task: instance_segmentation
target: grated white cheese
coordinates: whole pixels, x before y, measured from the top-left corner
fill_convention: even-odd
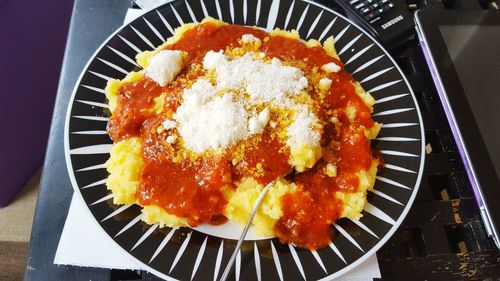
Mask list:
[[[182,69],[184,65],[184,55],[182,51],[163,50],[151,58],[148,65],[145,70],[145,75],[147,76],[159,84],[159,85],[164,86],[173,80]]]
[[[174,116],[177,128],[187,148],[195,152],[200,153],[210,149],[219,152],[241,140],[245,140],[253,135],[262,133],[267,125],[276,126],[276,122],[271,120],[270,108],[266,107],[259,113],[254,110],[263,104],[275,107],[285,107],[295,112],[293,122],[287,129],[288,140],[286,145],[296,147],[303,145],[319,146],[320,137],[318,119],[311,111],[308,106],[297,103],[293,100],[294,96],[299,94],[308,87],[308,82],[301,70],[297,68],[283,65],[280,60],[274,59],[268,63],[260,60],[258,54],[250,53],[238,58],[231,60],[221,51],[217,52],[211,51],[204,56],[203,67],[210,70],[215,70],[217,78],[215,86],[203,78],[198,79],[189,89],[185,89],[183,93],[183,101]],[[244,92],[248,95],[239,94],[235,94]]]
[[[208,80],[204,79],[199,79],[193,83],[192,87],[188,89],[184,89],[183,94],[183,99],[184,99],[183,103],[189,103],[202,104],[207,102],[207,100],[214,96],[217,90]],[[172,117],[176,118],[176,114]]]
[[[194,83],[192,89],[185,89],[183,94],[184,100],[180,107],[177,110],[175,118],[178,123],[178,130],[187,147],[193,151],[200,153],[209,149],[219,152],[238,141],[247,137],[248,119],[248,114],[241,103],[234,102],[231,96],[227,94],[222,96],[212,96],[214,88],[208,81],[201,79]]]
[[[217,52],[211,51],[207,52],[204,58],[203,63],[203,67],[206,69],[211,69],[216,68],[218,64],[223,63],[227,63],[227,59],[222,50],[221,50]]]
[[[336,177],[337,175],[337,169],[336,165],[329,163],[328,163],[324,169],[325,174],[329,176],[330,177]]]
[[[167,119],[162,123],[164,129],[167,130],[169,130],[175,128],[177,125],[178,124],[174,121]]]
[[[249,120],[249,130],[250,134],[261,134],[264,130],[266,126],[270,119],[270,113],[267,107],[265,109],[261,111],[258,115],[258,116],[251,117]]]
[[[293,67],[282,65],[281,61],[275,58],[269,63],[265,63],[259,60],[254,59],[249,53],[239,58],[230,61],[221,51],[217,52],[210,51],[206,54],[203,65],[207,69],[215,69],[217,73],[217,87],[237,91],[245,90],[253,101],[257,103],[274,102],[283,102],[285,99],[301,92],[308,86],[308,82],[303,73],[300,69]]]
[[[260,42],[261,40],[253,35],[254,34],[243,34],[241,40],[241,42],[246,44],[256,42]]]
[[[177,138],[177,136],[173,135],[171,135],[167,137],[166,140],[168,143],[172,144],[176,142]]]
[[[325,91],[329,90],[332,84],[332,80],[327,78],[323,78],[319,80],[319,85],[318,85],[320,90]]]
[[[302,110],[298,110],[295,112],[294,119],[293,123],[289,126],[287,130],[287,134],[289,138],[286,144],[290,147],[299,147],[303,145],[319,146],[321,137],[320,133],[313,129],[319,127],[319,121],[317,117],[312,112],[308,110],[306,106],[302,106]]]
[[[333,62],[331,62],[322,66],[322,67],[320,68],[329,73],[334,72],[339,72],[341,69],[341,67]]]

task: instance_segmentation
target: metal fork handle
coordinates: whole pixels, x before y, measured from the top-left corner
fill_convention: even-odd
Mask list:
[[[240,249],[242,244],[251,224],[256,213],[265,196],[272,185],[273,184],[269,183],[264,188],[259,195],[253,207],[253,209],[248,221],[244,228],[242,233],[232,254],[230,259],[220,279],[220,281],[225,281],[227,278],[233,266],[236,256]]]

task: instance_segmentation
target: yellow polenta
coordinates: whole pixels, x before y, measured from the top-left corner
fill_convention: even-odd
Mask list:
[[[269,236],[273,235],[273,228],[277,220],[282,216],[281,203],[280,198],[286,193],[296,191],[296,185],[283,179],[279,179],[274,181],[255,216],[253,223],[255,228],[256,235]],[[228,195],[228,200],[229,202],[224,213],[229,220],[245,225],[251,212],[252,212],[253,206],[264,186],[260,185],[258,182],[251,178],[244,178],[239,182],[236,190]]]
[[[138,204],[135,195],[139,185],[139,181],[143,164],[142,155],[142,146],[139,138],[132,137],[116,142],[110,153],[110,158],[105,165],[110,175],[107,181],[107,187],[114,195],[113,203],[118,204]],[[242,224],[246,223],[256,200],[263,187],[254,178],[246,177],[236,183],[236,189],[224,189],[224,195],[228,202],[223,214],[230,220]],[[270,189],[253,221],[256,234],[268,236],[274,234],[273,227],[282,215],[281,197],[286,193],[293,192],[297,189],[296,185],[282,178],[273,181]],[[344,206],[341,216],[353,219],[359,219],[366,201],[366,192],[373,188],[377,172],[378,160],[373,160],[371,167],[367,170],[358,171],[359,185],[357,192],[336,192],[335,197],[343,202]],[[290,146],[290,157],[289,162],[299,173],[312,167],[322,155],[322,148],[318,145],[309,145]],[[174,227],[188,226],[187,219],[177,217],[156,206],[144,206],[142,210],[144,214],[143,219],[146,223]],[[144,76],[144,70],[136,72],[131,72],[123,80],[110,80],[106,88],[106,95],[108,99],[110,112],[114,112],[118,102],[118,90],[123,84],[141,80]],[[198,24],[188,24],[176,29],[174,36],[168,39],[163,45],[152,51],[146,51],[137,55],[136,59],[139,65],[144,68],[148,66],[150,59],[166,46],[179,40],[185,32],[195,27]],[[360,86],[356,81],[353,88],[367,106],[372,110],[375,101],[373,97]],[[334,44],[334,37],[329,37],[322,45],[328,55],[338,59]],[[269,36],[282,36],[299,40],[299,34],[295,31],[285,31],[277,29],[271,32]],[[364,128],[366,137],[373,140],[381,128],[380,124],[376,123],[372,128]],[[154,108],[148,109],[158,113],[162,111],[165,94],[156,99]],[[315,40],[309,40],[305,45],[311,48],[321,46],[321,43]],[[336,175],[336,168],[329,166],[325,173],[332,177]],[[220,26],[227,24],[207,17],[202,23],[213,22]],[[346,113],[348,117],[353,120],[356,113],[353,109],[347,108]],[[254,47],[260,47],[260,43]]]
[[[139,183],[140,176],[143,164],[142,157],[142,145],[139,138],[128,138],[114,144],[113,148],[110,153],[110,159],[105,164],[106,168],[110,175],[107,180],[107,186],[114,194],[113,202],[116,204],[132,204],[137,202],[135,196]]]

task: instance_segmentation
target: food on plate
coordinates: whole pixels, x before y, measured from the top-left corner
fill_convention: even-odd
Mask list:
[[[369,140],[376,138],[381,126],[370,117],[374,100],[346,70],[335,51],[333,37],[328,38],[323,44],[315,40],[302,41],[296,31],[275,30],[269,33],[259,28],[232,25],[208,17],[200,23],[184,25],[175,30],[175,34],[155,50],[142,52],[135,57],[142,70],[130,72],[123,80],[109,80],[106,90],[111,115],[107,131],[115,143],[106,166],[110,174],[106,185],[114,195],[114,204],[137,204],[141,206],[145,223],[171,227],[196,226],[204,223],[222,224],[229,220],[245,225],[260,191],[269,183],[271,187],[253,221],[256,235],[278,236],[281,241],[310,249],[322,248],[331,242],[332,224],[339,218],[359,219],[366,200],[366,192],[373,187],[380,160],[373,155]]]

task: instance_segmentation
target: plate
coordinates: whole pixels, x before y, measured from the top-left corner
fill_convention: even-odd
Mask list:
[[[378,137],[371,145],[382,154],[386,167],[377,177],[374,190],[368,193],[368,199],[361,221],[342,219],[335,224],[334,244],[317,251],[311,251],[280,243],[278,239],[272,238],[245,241],[238,255],[230,278],[238,280],[310,280],[335,278],[350,270],[368,258],[388,240],[404,219],[416,195],[422,174],[424,159],[424,139],[421,115],[414,95],[403,73],[384,49],[372,38],[346,18],[317,3],[299,0],[207,0],[177,0],[152,10],[116,31],[98,49],[83,71],[73,92],[66,119],[65,136],[65,152],[69,174],[74,188],[80,192],[90,211],[104,231],[121,247],[144,264],[144,268],[165,279],[216,280],[220,277],[237,241],[202,229],[181,228],[176,230],[141,223],[140,207],[133,205],[116,206],[112,204],[112,197],[105,185],[108,174],[102,164],[108,159],[112,143],[105,130],[109,116],[104,91],[108,79],[121,79],[130,71],[140,69],[133,59],[138,52],[153,49],[173,34],[174,29],[182,24],[202,20],[207,15],[230,23],[260,27],[269,30],[276,28],[298,30],[304,40],[312,38],[322,41],[332,34],[335,38],[337,51],[346,68],[376,100],[373,116],[374,120],[384,124]]]

